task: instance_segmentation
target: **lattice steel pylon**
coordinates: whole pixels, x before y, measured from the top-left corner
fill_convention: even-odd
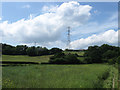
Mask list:
[[[36,42],[34,42],[34,46],[36,47]]]
[[[70,44],[71,40],[70,39],[70,26],[66,27],[68,28],[67,33],[68,31],[67,36],[68,41],[67,39],[67,46],[69,50],[70,48]]]

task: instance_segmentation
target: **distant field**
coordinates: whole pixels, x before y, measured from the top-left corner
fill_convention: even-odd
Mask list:
[[[37,62],[37,63],[48,62],[50,57],[54,55],[43,55],[43,56],[34,56],[34,57],[31,57],[26,55],[2,55],[2,60],[3,62],[8,62],[9,61],[9,62],[26,62],[27,63],[27,62]],[[67,53],[71,53],[74,54],[77,53],[78,55],[83,56],[84,52],[81,51],[81,52],[75,52],[76,51],[68,52],[68,51],[66,51],[64,52],[66,55]],[[83,60],[84,59],[84,57],[78,57],[78,59]],[[12,65],[7,63],[3,63],[2,65],[5,65],[6,66],[6,65]],[[1,65],[1,64],[0,65]]]
[[[2,61],[13,61],[18,62],[16,61],[23,62],[40,62],[38,63],[44,62],[48,62],[49,61],[49,57],[53,55],[49,55],[39,56],[31,57],[23,55],[2,55]]]
[[[112,86],[113,73],[111,72],[113,71],[117,73],[117,69],[113,70],[113,67],[108,65],[94,64],[88,64],[84,65],[39,65],[21,66],[16,66],[14,67],[10,66],[1,68],[3,69],[2,73],[3,79],[3,84],[2,82],[3,88],[7,87],[11,88],[100,88],[104,87],[107,88],[111,88]],[[116,82],[115,84],[117,84]],[[117,85],[116,86],[117,88]]]
[[[84,54],[84,51],[78,51],[80,52],[74,51],[64,51],[65,54],[70,53],[75,54],[75,53],[81,56],[85,55]]]

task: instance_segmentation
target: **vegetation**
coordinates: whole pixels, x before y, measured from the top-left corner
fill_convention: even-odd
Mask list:
[[[115,84],[114,87],[117,88],[118,73],[120,73],[117,69],[118,67],[119,69],[118,64],[120,64],[120,48],[118,47],[112,46],[105,44],[101,46],[91,46],[87,48],[89,49],[82,51],[72,50],[68,50],[62,51],[61,49],[57,48],[48,49],[44,47],[29,47],[22,45],[17,46],[3,45],[3,50],[2,61],[4,62],[8,61],[13,62],[36,62],[41,63],[46,62],[44,63],[61,64],[59,65],[46,65],[38,64],[34,65],[18,66],[12,66],[2,67],[2,84],[3,88],[113,88],[113,83]],[[79,65],[68,65],[70,64],[81,64]],[[69,64],[67,65],[60,65],[62,64]]]
[[[49,61],[49,57],[53,56],[51,55],[46,55],[42,56],[30,57],[26,55],[27,56],[23,55],[2,55],[2,61],[4,62],[5,61],[18,62],[38,62],[39,63],[44,62],[48,62]]]
[[[5,55],[22,55],[35,56],[49,55],[54,54],[60,52],[62,52],[62,49],[57,48],[53,48],[49,50],[45,47],[41,47],[37,46],[38,47],[33,46],[29,47],[25,45],[17,45],[16,47],[14,46],[9,45],[5,44],[2,44],[2,54]]]
[[[65,54],[61,52],[62,53],[58,53],[51,57],[50,58],[49,63],[56,64],[79,64],[80,62],[75,54],[70,54],[70,53],[66,55]]]
[[[109,78],[113,78],[113,75],[111,74],[110,73],[112,66],[108,65],[96,64],[85,64],[83,65],[38,65],[22,66],[18,66],[14,67],[10,66],[6,67],[3,67],[2,73],[3,77],[3,88],[101,88],[105,87],[108,88],[112,88],[112,79]],[[117,75],[117,71],[116,69],[116,73]]]
[[[114,64],[119,62],[117,58],[118,58],[119,55],[120,57],[120,51],[119,50],[120,48],[118,47],[112,46],[105,44],[103,44],[103,45],[99,47],[100,46],[92,46],[88,47],[88,50],[86,50],[84,55],[85,57],[85,61],[87,61],[87,63],[105,63]]]

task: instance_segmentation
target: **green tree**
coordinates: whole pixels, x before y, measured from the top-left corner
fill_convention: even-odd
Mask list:
[[[32,56],[37,56],[37,49],[33,46],[28,48],[27,48],[26,52],[27,50],[27,55]]]
[[[16,49],[16,50],[15,54],[20,55],[26,55],[28,53],[26,51],[28,47],[25,45],[17,45],[15,49]]]
[[[74,54],[69,54],[65,55],[64,53],[60,52],[61,53],[56,53],[54,56],[50,57],[49,63],[56,64],[79,64],[81,62],[76,58],[78,57]]]
[[[119,53],[113,50],[109,50],[104,53],[103,54],[103,58],[106,59],[111,59],[119,55],[116,55]]]
[[[54,54],[62,52],[62,49],[57,48],[53,48],[51,49],[50,50],[50,54]]]
[[[86,58],[85,59],[86,61],[89,60],[88,62],[91,63],[101,63],[102,62],[100,49],[99,48],[98,46],[92,46],[88,47],[88,48],[87,52],[86,50],[84,55]]]

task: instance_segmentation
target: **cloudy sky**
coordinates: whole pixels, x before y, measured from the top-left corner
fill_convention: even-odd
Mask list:
[[[2,43],[5,43],[13,45],[24,44],[30,46],[34,45],[34,41],[35,43],[36,41],[37,45],[44,46],[48,48],[57,47],[64,49],[66,48],[67,40],[67,27],[70,26],[71,28],[71,41],[70,45],[72,49],[83,49],[89,47],[87,46],[96,45],[100,45],[104,44],[117,45],[118,43],[118,30],[117,32],[118,24],[118,7],[117,2],[111,3],[105,2],[107,3],[97,2],[93,2],[89,3],[85,2],[86,3],[71,1],[69,2],[40,2],[31,3],[25,2],[16,2],[18,3],[12,2],[7,3],[9,2],[2,3],[2,17],[0,17],[0,33],[2,33],[2,37],[1,35],[0,38],[2,38]]]

